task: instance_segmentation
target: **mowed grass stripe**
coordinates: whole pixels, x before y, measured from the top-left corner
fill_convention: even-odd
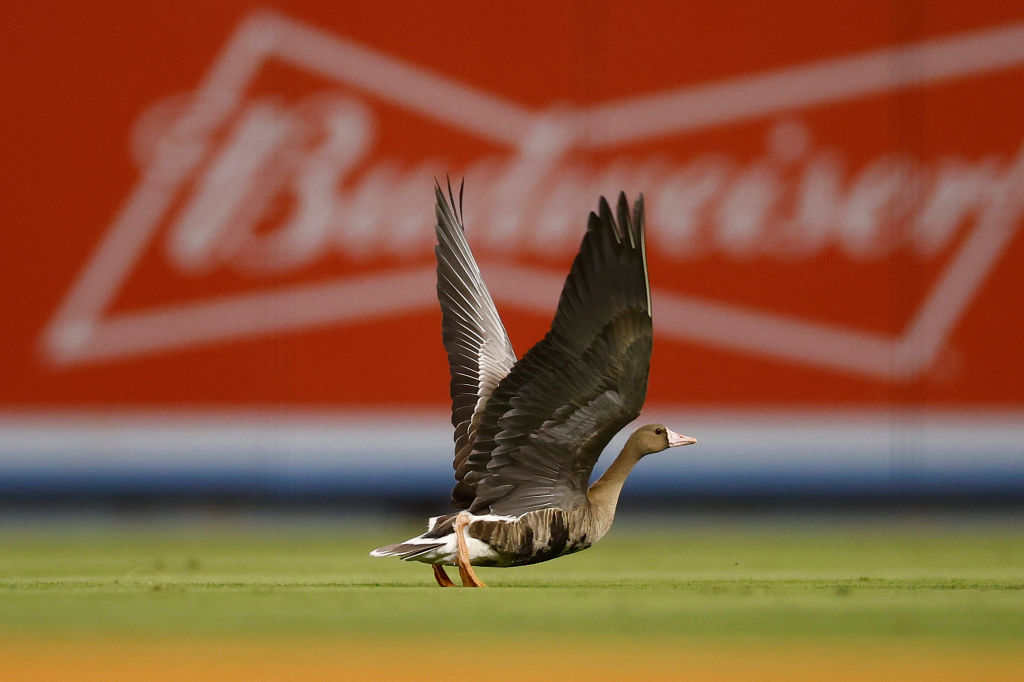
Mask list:
[[[22,634],[261,636],[265,635],[420,637],[436,630],[528,637],[547,634],[587,637],[615,636],[638,642],[654,637],[846,638],[853,637],[954,640],[1009,645],[1024,638],[1024,532],[1014,525],[945,527],[934,524],[728,524],[712,527],[663,520],[656,524],[625,524],[588,552],[528,568],[481,570],[481,576],[494,590],[437,589],[424,565],[368,558],[368,550],[393,538],[410,535],[410,529],[382,528],[356,532],[351,526],[275,527],[113,527],[80,533],[8,532],[0,538],[0,630]]]

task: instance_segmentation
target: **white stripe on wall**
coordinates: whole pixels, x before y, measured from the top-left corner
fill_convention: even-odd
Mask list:
[[[403,467],[447,469],[453,453],[452,430],[445,412],[149,412],[7,412],[0,412],[0,469],[7,471],[152,472],[168,470],[201,473],[206,470],[311,470],[391,471],[400,476]],[[658,421],[698,439],[698,444],[655,459],[658,467],[694,470],[850,471],[913,470],[968,471],[978,468],[1024,470],[1024,412],[939,411],[840,411],[704,410],[664,407],[651,409],[637,423]],[[608,448],[617,449],[624,440],[627,429]]]

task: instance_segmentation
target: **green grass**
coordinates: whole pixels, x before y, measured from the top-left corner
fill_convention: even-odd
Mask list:
[[[969,639],[1010,645],[1024,637],[1024,528],[1015,524],[851,523],[700,522],[671,518],[648,523],[620,523],[605,540],[586,552],[533,567],[479,570],[481,578],[497,590],[436,589],[427,566],[367,557],[369,549],[416,533],[413,527],[299,524],[105,526],[72,532],[37,526],[0,530],[0,630],[11,633],[269,636],[339,634],[409,636],[438,630],[524,635],[549,632],[570,635],[824,638],[858,636],[931,640]]]

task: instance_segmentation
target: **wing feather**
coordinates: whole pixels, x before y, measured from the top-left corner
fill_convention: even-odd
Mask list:
[[[453,463],[457,482],[452,494],[452,502],[459,509],[467,508],[475,497],[475,476],[466,477],[487,457],[474,451],[473,447],[482,412],[493,392],[515,363],[516,358],[509,339],[466,240],[461,213],[462,190],[457,206],[449,184],[447,197],[435,182],[436,208],[436,227],[437,293],[442,311],[442,337],[449,361],[452,408],[452,423],[455,428],[455,457]]]
[[[549,332],[502,378],[478,413],[477,430],[462,465],[460,483],[474,493],[470,511],[514,515],[548,507],[570,508],[584,501],[590,475],[600,453],[613,435],[638,415],[645,399],[652,341],[651,313],[645,253],[643,197],[637,199],[631,215],[625,195],[620,193],[615,217],[604,197],[600,201],[598,214],[590,214],[587,231],[567,279]]]

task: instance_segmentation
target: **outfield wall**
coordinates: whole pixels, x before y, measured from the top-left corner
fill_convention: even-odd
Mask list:
[[[83,4],[54,10],[28,3],[11,11],[5,91],[11,136],[4,195],[0,353],[0,495],[39,500],[78,495],[364,495],[445,490],[449,486],[448,374],[441,346],[433,269],[433,179],[465,181],[466,233],[519,355],[545,333],[587,218],[600,195],[644,194],[655,338],[647,410],[701,440],[679,457],[645,461],[632,485],[639,491],[720,494],[962,494],[1000,496],[1024,489],[1024,235],[1024,11],[1020,4],[865,0],[820,3],[726,3],[525,2],[509,8],[448,1],[395,5],[307,0],[208,3],[187,0],[119,11]]]
[[[453,483],[451,433],[444,414],[321,414],[239,413],[214,417],[142,413],[113,416],[1,417],[0,463],[6,475],[0,480],[0,494],[20,500],[118,496],[157,500],[180,497],[276,499],[287,503],[357,500],[386,506],[402,502],[443,505]],[[1021,499],[1024,491],[1024,428],[1020,414],[906,413],[898,415],[861,412],[785,414],[664,409],[651,411],[645,418],[676,425],[699,438],[697,446],[650,456],[632,473],[626,496],[638,500],[649,495],[683,501],[688,498],[804,500],[821,497],[890,499],[932,497],[979,500],[989,497]],[[623,443],[625,433],[615,438],[595,471],[601,472]]]

